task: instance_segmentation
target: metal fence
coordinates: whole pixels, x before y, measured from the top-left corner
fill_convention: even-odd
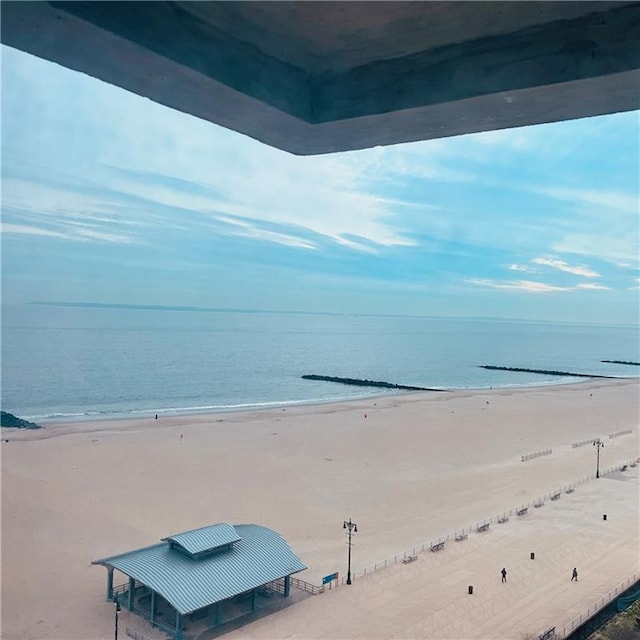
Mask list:
[[[481,533],[494,524],[502,524],[508,521],[511,516],[526,516],[530,507],[542,507],[547,499],[555,501],[559,499],[563,493],[569,494],[575,491],[575,488],[596,478],[596,474],[591,474],[570,484],[555,488],[542,496],[484,520],[477,522],[466,527],[430,540],[401,553],[394,555],[393,557],[362,569],[350,572],[352,581],[365,577],[389,566],[400,563],[407,563],[408,558],[417,558],[418,554],[431,550],[438,545],[439,550],[445,548],[448,542],[460,542],[467,539],[469,533]],[[600,471],[601,477],[635,464],[635,459]],[[335,586],[345,585],[346,581],[345,576],[335,583]],[[316,587],[319,591],[323,587]],[[444,543],[440,548],[440,543]]]
[[[303,580],[297,578],[291,577],[291,586],[306,591],[314,595],[325,592],[325,586],[318,586]]]
[[[626,429],[628,430],[623,430],[613,434],[609,434],[609,439],[612,439],[616,437],[633,433],[632,429]]]
[[[152,640],[152,639],[139,632],[134,630],[127,627],[126,630],[126,635],[134,640]]]
[[[546,449],[548,450],[544,450],[521,456],[521,461],[524,462],[535,458],[552,454],[552,449]]]
[[[623,583],[619,585],[610,591],[597,602],[592,605],[585,611],[575,618],[560,631],[556,631],[555,639],[562,640],[570,635],[576,629],[593,617],[619,595],[640,579],[640,572],[636,572]]]

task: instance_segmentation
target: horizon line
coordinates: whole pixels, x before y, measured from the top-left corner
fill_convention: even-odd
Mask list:
[[[272,309],[260,309],[225,307],[204,307],[185,305],[166,305],[122,303],[48,301],[32,301],[21,304],[78,308],[106,308],[126,310],[179,311],[209,313],[279,314],[304,315],[350,316],[357,317],[388,317],[469,320],[485,320],[511,322],[521,322],[541,324],[562,324],[630,327],[640,326],[632,323],[610,323],[558,320],[538,320],[526,318],[514,318],[498,316],[457,316],[435,315],[389,314],[353,312],[311,311]]]

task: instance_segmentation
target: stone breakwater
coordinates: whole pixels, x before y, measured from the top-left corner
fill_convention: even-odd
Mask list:
[[[5,427],[11,428],[34,429],[39,429],[42,427],[39,425],[20,418],[10,413],[1,410],[0,415],[0,426]]]
[[[430,388],[406,385],[392,383],[384,381],[376,381],[364,379],[349,378],[311,374],[306,374],[301,376],[302,379],[310,380],[334,382],[349,385],[384,388],[414,391],[447,391],[443,389]]]
[[[491,365],[478,365],[479,368],[491,370],[497,370],[519,372],[531,373],[544,375],[565,376],[588,378],[600,378],[615,379],[619,376],[610,376],[591,374],[578,373],[554,370],[537,369],[516,367],[511,367]]]

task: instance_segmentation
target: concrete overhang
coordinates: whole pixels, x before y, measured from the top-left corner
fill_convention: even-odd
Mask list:
[[[1,3],[3,43],[92,76],[178,110],[218,124],[298,155],[319,154],[635,110],[640,106],[640,2],[593,1],[471,2],[318,2],[314,1],[224,2],[26,2],[6,0]]]

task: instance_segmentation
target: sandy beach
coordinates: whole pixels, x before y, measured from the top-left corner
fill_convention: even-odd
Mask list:
[[[414,393],[348,402],[235,413],[47,425],[40,431],[2,429],[2,639],[11,640],[39,639],[90,640],[113,636],[113,606],[105,601],[106,571],[89,563],[94,559],[155,543],[167,535],[219,522],[261,524],[279,532],[309,569],[298,576],[315,584],[332,572],[346,573],[346,549],[342,521],[351,518],[358,524],[352,567],[356,573],[438,537],[491,517],[595,473],[596,458],[593,446],[572,447],[572,443],[599,437],[606,443],[599,460],[602,470],[639,457],[639,384],[639,380],[597,380],[566,385],[444,393]],[[287,630],[287,621],[299,616],[336,616],[331,638],[367,637],[366,629],[349,627],[349,609],[336,603],[348,597],[353,609],[363,582],[319,596],[279,612],[280,626],[266,620],[246,632],[251,637],[329,637],[298,623],[299,635]],[[613,585],[640,568],[637,554],[638,496],[637,481],[622,497],[620,557],[611,555],[597,581]],[[420,610],[412,609],[406,628],[394,637],[463,638],[464,630],[420,627]],[[493,555],[525,534],[510,521],[502,542],[494,537]],[[387,580],[396,580],[393,567],[367,578],[379,599]],[[571,530],[572,520],[565,510],[564,531],[572,531],[572,544],[579,551],[591,538]],[[552,454],[521,462],[522,456],[551,448]],[[581,584],[583,602],[596,601],[596,593]],[[322,599],[335,605],[321,613],[310,611]],[[493,626],[493,634],[468,636],[508,638]],[[598,547],[604,553],[613,543],[604,537]],[[438,555],[438,563],[456,560],[453,555]],[[411,590],[401,595],[411,610]],[[595,487],[591,502],[604,499]],[[608,438],[627,429],[633,433]],[[399,627],[387,619],[388,629]],[[563,499],[554,508],[570,504]],[[375,637],[393,637],[391,631]]]

